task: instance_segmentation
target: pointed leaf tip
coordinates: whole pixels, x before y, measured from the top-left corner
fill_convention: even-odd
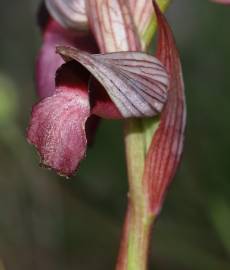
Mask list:
[[[186,111],[184,92],[184,86],[181,65],[178,51],[174,39],[173,34],[164,16],[161,12],[155,0],[153,2],[154,7],[156,14],[158,23],[159,31],[157,50],[157,56],[167,69],[170,78],[168,94],[168,99],[161,115],[160,124],[154,136],[146,158],[144,177],[145,185],[149,194],[151,210],[156,214],[159,212],[168,186],[175,174],[179,164],[181,157],[183,146],[185,125]]]

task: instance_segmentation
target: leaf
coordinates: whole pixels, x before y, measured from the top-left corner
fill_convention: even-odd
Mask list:
[[[102,84],[112,100],[118,108],[123,117],[143,117],[156,115],[161,111],[167,98],[168,76],[162,64],[155,58],[149,55],[139,52],[122,52],[106,54],[90,54],[71,47],[59,46],[57,48],[57,52],[62,55],[65,60],[69,60],[73,59],[77,61],[90,71],[95,78]]]
[[[49,11],[54,18],[63,26],[67,28],[71,28],[75,30],[87,30],[88,26],[88,20],[86,14],[85,4],[85,0],[67,0],[69,1],[63,0],[45,0],[46,5]]]

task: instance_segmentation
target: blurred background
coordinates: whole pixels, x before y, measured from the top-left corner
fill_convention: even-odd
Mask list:
[[[41,42],[35,16],[39,0],[4,1],[0,0],[0,33],[1,37],[0,48],[0,270],[77,270],[103,270],[114,269],[119,243],[126,203],[127,186],[122,127],[122,122],[104,121],[99,128],[94,145],[88,152],[87,157],[82,163],[78,175],[69,181],[59,177],[53,173],[38,166],[38,158],[34,148],[26,143],[25,134],[32,105],[36,100],[34,88],[34,66],[36,54]],[[230,36],[229,32],[230,18],[230,7],[213,4],[208,1],[174,0],[167,14],[174,30],[181,53],[184,70],[188,110],[188,120],[185,150],[182,164],[168,194],[162,213],[155,227],[152,240],[151,263],[150,269],[173,270],[225,270],[230,269],[230,173],[229,168],[230,138]]]

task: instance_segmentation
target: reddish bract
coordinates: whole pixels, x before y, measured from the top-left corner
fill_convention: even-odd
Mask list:
[[[157,46],[157,56],[165,66],[170,76],[170,83],[168,93],[168,100],[160,118],[160,124],[154,136],[146,158],[144,176],[144,185],[149,196],[151,211],[157,214],[161,208],[166,189],[174,176],[180,161],[183,147],[186,112],[184,92],[184,86],[181,66],[179,54],[170,27],[155,1],[153,1],[158,23],[159,31],[159,36]]]

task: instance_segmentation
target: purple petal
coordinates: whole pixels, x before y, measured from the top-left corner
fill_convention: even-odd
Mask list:
[[[138,52],[123,52],[98,55],[94,55],[69,47],[58,47],[57,51],[67,60],[73,59],[79,62],[92,73],[92,74],[104,87],[108,94],[119,110],[123,117],[142,117],[157,115],[162,109],[167,97],[168,80],[168,76],[162,64],[155,58],[149,55]]]
[[[75,32],[67,30],[62,27],[55,21],[51,17],[45,18],[45,24],[44,21],[44,14],[46,11],[43,6],[43,12],[40,12],[40,21],[43,22],[39,24],[43,26],[43,43],[38,56],[36,66],[36,86],[37,92],[39,97],[42,98],[50,96],[54,93],[55,89],[55,75],[56,71],[64,62],[62,58],[54,52],[57,45],[63,45],[74,46],[80,49],[83,49],[89,52],[94,53],[98,52],[97,46],[92,36],[88,33]]]

